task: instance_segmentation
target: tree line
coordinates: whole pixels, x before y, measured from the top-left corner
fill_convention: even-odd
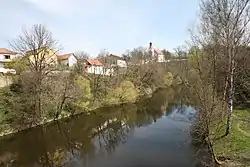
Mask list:
[[[109,105],[115,105],[125,103],[133,103],[137,101],[141,95],[151,94],[155,90],[160,87],[167,87],[181,82],[177,75],[172,74],[166,65],[152,61],[148,64],[130,65],[126,68],[115,68],[114,75],[110,76],[90,74],[84,71],[84,67],[83,58],[87,58],[90,56],[85,52],[79,52],[75,54],[79,61],[77,63],[75,67],[67,71],[63,70],[53,65],[55,60],[53,58],[59,49],[58,45],[58,41],[54,40],[51,32],[44,25],[35,25],[29,29],[24,29],[22,34],[15,39],[11,43],[13,50],[23,55],[12,63],[8,65],[18,71],[19,75],[13,76],[13,83],[9,86],[0,89],[1,98],[0,101],[0,125],[2,134],[20,130],[42,124],[57,119],[93,110],[93,109]],[[149,59],[149,55],[144,50],[136,48],[128,55],[122,55],[127,62],[132,59],[141,60],[147,55]],[[108,54],[101,52],[98,58],[104,65],[109,58]]]
[[[249,102],[249,86],[250,80],[249,76],[250,50],[249,44],[250,40],[249,22],[250,17],[249,13],[250,5],[250,0],[223,0],[219,1],[215,0],[200,0],[200,12],[198,24],[195,29],[190,30],[191,34],[191,40],[189,44],[189,53],[188,62],[183,72],[185,77],[184,82],[186,87],[189,91],[193,98],[193,102],[198,109],[197,121],[193,131],[195,138],[207,143],[211,151],[214,163],[221,164],[214,150],[214,146],[217,141],[223,138],[231,135],[232,127],[232,122],[233,108],[241,106],[246,106]]]

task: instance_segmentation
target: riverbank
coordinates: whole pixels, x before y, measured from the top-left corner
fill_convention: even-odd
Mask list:
[[[78,112],[74,114],[67,114],[61,115],[57,118],[52,119],[44,119],[39,123],[33,124],[28,127],[24,127],[20,129],[16,129],[10,128],[9,127],[5,129],[0,132],[0,137],[4,137],[5,136],[14,134],[28,129],[44,125],[57,121],[64,119],[73,117],[79,115],[84,114],[88,115],[97,110],[99,110],[103,108],[110,107],[115,107],[124,105],[129,104],[131,104],[132,103],[119,103],[117,102],[116,104],[105,106],[101,106],[99,107],[93,106],[88,110],[82,110],[82,112]],[[138,97],[137,101],[133,102],[132,104],[139,105],[139,104],[144,103],[152,96],[153,92],[150,92],[150,95],[149,93],[145,93],[145,94]]]
[[[234,166],[245,167],[249,167],[250,165],[250,114],[250,110],[234,110],[234,113],[232,123],[232,128],[231,133],[227,136],[222,138],[215,141],[214,147],[215,153],[217,156],[219,160],[223,161],[223,162],[227,167]],[[222,128],[222,130],[221,134],[223,134],[223,130],[226,128]]]
[[[200,159],[205,159],[204,155],[207,155],[207,148],[203,148],[197,158],[193,156],[200,147],[194,146],[189,142],[191,139],[189,133],[191,129],[188,121],[193,112],[190,107],[179,103],[175,103],[175,99],[171,100],[167,94],[164,98],[159,91],[147,105],[143,105],[146,109],[131,104],[127,105],[125,104],[119,107],[108,107],[100,109],[89,115],[84,114],[60,121],[31,129],[17,134],[4,137],[0,142],[0,166],[17,166],[34,167],[38,165],[43,166],[88,166],[88,164],[97,167],[107,166],[111,167],[116,166],[122,167],[133,166],[156,166],[160,167],[171,166],[179,166],[192,167],[196,164],[200,164]],[[167,112],[162,112],[163,107]],[[26,146],[29,142],[29,147]]]
[[[36,127],[50,123],[66,118],[69,118],[79,114],[81,114],[84,112],[73,115],[68,114],[68,115],[59,116],[58,118],[52,119],[47,119],[43,120],[39,123],[34,124],[28,127],[25,127],[21,129],[6,128],[6,130],[4,130],[1,132],[0,133],[0,137],[2,137],[13,134],[26,130],[32,128]]]

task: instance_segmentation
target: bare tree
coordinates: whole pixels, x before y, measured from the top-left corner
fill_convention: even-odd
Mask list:
[[[81,51],[74,53],[74,54],[78,60],[81,59],[85,59],[90,57],[89,53],[82,51]]]
[[[231,123],[231,117],[233,108],[234,90],[234,80],[238,66],[236,60],[242,46],[247,46],[250,42],[249,23],[250,19],[249,14],[250,4],[250,0],[223,0],[219,1],[215,0],[201,0],[201,11],[200,32],[201,36],[196,39],[202,47],[210,45],[210,53],[214,54],[216,60],[220,60],[223,55],[223,59],[228,60],[223,63],[224,67],[226,67],[225,72],[225,76],[224,93],[223,98],[228,104],[228,111],[226,132],[225,135],[227,135],[230,133]]]
[[[32,78],[35,100],[35,106],[36,118],[41,119],[42,115],[41,104],[41,94],[43,91],[42,82],[51,71],[52,67],[56,66],[57,60],[57,55],[56,57],[57,50],[56,48],[57,42],[53,39],[52,34],[45,26],[39,24],[34,26],[30,29],[23,29],[23,33],[19,36],[10,44],[15,51],[23,55],[23,58],[27,59],[29,63],[29,67],[33,77]]]
[[[83,72],[85,67],[84,62],[85,64],[85,59],[88,59],[90,57],[89,53],[82,51],[74,53],[75,56],[77,60],[77,63],[75,67],[76,72],[80,73],[81,75]]]
[[[183,45],[181,46],[179,46],[174,49],[176,54],[177,55],[172,57],[174,58],[186,58],[187,56],[187,48]]]
[[[30,70],[34,72],[41,73],[46,72],[51,66],[52,65],[57,63],[57,61],[54,57],[58,51],[56,47],[57,43],[56,40],[53,39],[52,34],[46,27],[40,24],[36,25],[35,25],[30,29],[23,29],[23,33],[19,36],[10,44],[14,50],[26,57],[28,58],[30,67]]]
[[[193,46],[189,53],[192,57],[190,59],[189,64],[192,68],[188,72],[188,76],[190,83],[186,82],[184,83],[196,98],[195,102],[199,109],[197,123],[197,131],[195,131],[209,146],[214,162],[219,163],[213,150],[213,142],[221,135],[222,121],[224,117],[224,110],[227,102],[227,123],[225,136],[230,133],[231,123],[231,117],[233,108],[234,88],[234,80],[236,72],[239,67],[236,60],[240,53],[240,48],[245,47],[249,44],[249,34],[248,30],[249,22],[249,0],[223,0],[219,1],[215,0],[201,0],[201,17],[197,27],[197,34],[192,32],[192,46]],[[223,89],[222,93],[218,91],[218,87]]]
[[[168,60],[172,58],[172,55],[168,50],[164,49],[163,48],[162,52],[165,58],[165,60]]]
[[[189,91],[189,96],[192,100],[194,104],[198,109],[197,118],[195,123],[193,126],[194,128],[192,132],[194,140],[203,143],[201,144],[207,143],[211,153],[214,163],[221,163],[217,159],[214,150],[214,142],[217,137],[218,139],[219,132],[221,127],[221,112],[223,112],[222,105],[223,102],[218,98],[215,85],[214,84],[214,78],[215,76],[213,72],[216,67],[214,63],[215,57],[213,56],[212,58],[207,55],[209,55],[206,51],[197,49],[192,51],[192,57],[190,58],[189,69],[187,74],[188,82],[184,82],[184,84]]]

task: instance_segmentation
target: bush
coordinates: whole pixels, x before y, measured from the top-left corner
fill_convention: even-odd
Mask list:
[[[20,57],[21,58],[17,58],[12,61],[12,62],[5,64],[5,68],[15,69],[17,74],[19,74],[23,72],[28,70],[29,68],[27,64],[28,64],[28,60],[26,58]]]
[[[118,90],[119,92],[120,90],[120,100],[122,103],[131,102],[135,102],[135,100],[136,100],[138,96],[138,92],[135,87],[133,83],[129,81],[123,81],[123,83],[122,81]]]
[[[21,85],[15,84],[13,84],[9,87],[5,87],[0,90],[0,98],[0,124],[5,126],[5,128],[1,130],[6,130],[6,127],[11,127],[15,129],[21,128],[26,126],[29,125],[34,117],[34,108],[32,96],[30,96],[27,94],[22,92],[21,88],[17,88]]]
[[[79,89],[80,96],[79,100],[77,100],[74,104],[78,107],[85,109],[87,109],[89,104],[90,104],[90,100],[92,96],[91,91],[90,81],[86,78],[82,76],[77,76],[75,80],[75,82],[77,89]]]
[[[119,104],[120,100],[120,89],[119,91],[117,87],[117,89],[113,89],[109,88],[108,91],[107,95],[104,102],[104,105],[110,105]]]
[[[9,117],[12,110],[11,105],[12,107],[10,99],[11,95],[12,97],[10,90],[9,92],[8,88],[1,88],[0,91],[0,98],[1,96],[0,101],[0,130],[2,130],[8,122]]]
[[[139,94],[134,85],[131,81],[123,81],[119,84],[121,85],[115,89],[109,89],[108,92],[107,99],[106,97],[105,104],[107,105],[111,105],[115,104],[124,103],[135,102],[138,97]]]
[[[172,73],[169,72],[163,76],[163,78],[164,86],[169,87],[173,84],[173,77]]]

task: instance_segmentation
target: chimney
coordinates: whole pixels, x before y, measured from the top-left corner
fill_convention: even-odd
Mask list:
[[[152,42],[150,42],[149,45],[149,49],[152,49]]]

